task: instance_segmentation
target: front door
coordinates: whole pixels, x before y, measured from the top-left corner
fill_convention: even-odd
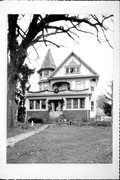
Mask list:
[[[49,103],[49,107],[50,105],[49,109],[50,109],[49,113],[51,118],[55,119],[59,117],[62,113],[62,104],[61,100],[50,100]]]

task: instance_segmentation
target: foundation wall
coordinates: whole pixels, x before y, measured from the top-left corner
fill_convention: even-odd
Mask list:
[[[63,115],[66,119],[80,121],[85,120],[89,120],[90,118],[90,111],[88,110],[73,110],[67,111],[69,110],[64,110],[62,113]],[[53,120],[54,122],[57,117],[51,118],[50,113],[47,111],[36,111],[38,112],[34,111],[27,111],[27,119],[34,118],[38,118],[42,119],[44,123],[51,123]]]

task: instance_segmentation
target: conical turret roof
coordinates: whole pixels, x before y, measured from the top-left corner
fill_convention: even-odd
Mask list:
[[[50,49],[49,49],[45,57],[41,67],[39,71],[40,73],[41,70],[48,69],[54,69],[52,70],[56,69],[56,67],[52,54]]]

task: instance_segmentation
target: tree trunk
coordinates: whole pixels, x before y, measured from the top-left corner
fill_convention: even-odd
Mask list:
[[[11,128],[14,127],[15,127],[17,120],[17,106],[15,102],[15,93],[16,85],[16,81],[13,81],[12,78],[13,77],[9,78],[8,79],[7,95],[7,127]]]

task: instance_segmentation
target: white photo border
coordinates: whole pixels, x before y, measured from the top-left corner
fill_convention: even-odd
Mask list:
[[[1,115],[0,120],[1,118],[0,129],[0,179],[27,179],[72,179],[119,179],[119,72],[120,44],[119,39],[120,41],[120,32],[119,5],[119,1],[87,1],[83,2],[77,1],[58,1],[60,2],[54,1],[46,1],[42,2],[34,1],[24,1],[22,2],[9,1],[5,2],[0,2],[0,53],[1,57],[0,72],[0,83],[1,87],[0,90],[0,94],[1,106],[0,104],[1,111]],[[7,98],[6,96],[7,92],[7,35],[7,14],[19,14],[21,13],[28,14],[52,14],[56,13],[61,14],[74,14],[97,13],[114,14],[114,56],[113,65],[114,63],[113,71],[114,75],[113,100],[113,164],[6,164],[6,132],[7,112],[6,108]]]

